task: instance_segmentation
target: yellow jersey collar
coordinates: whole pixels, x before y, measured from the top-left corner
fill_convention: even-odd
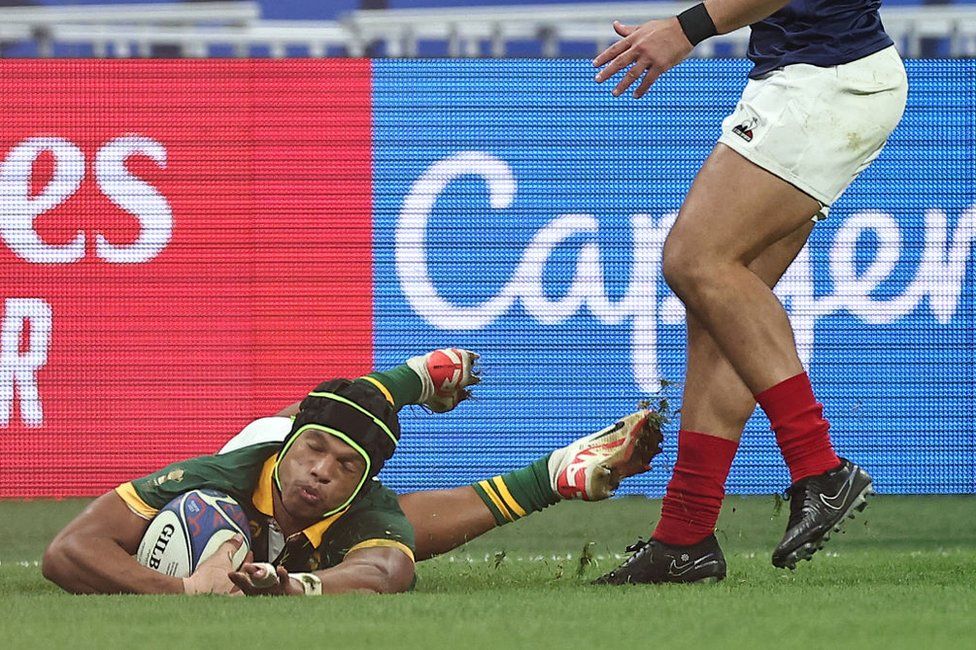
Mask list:
[[[273,470],[279,455],[275,454],[267,459],[263,466],[252,497],[252,503],[257,510],[266,516],[273,517]],[[324,535],[327,530],[348,508],[332,515],[306,528],[302,532],[316,549],[320,546]]]

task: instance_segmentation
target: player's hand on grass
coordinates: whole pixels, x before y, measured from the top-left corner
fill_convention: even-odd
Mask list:
[[[284,567],[274,567],[267,563],[244,563],[239,570],[230,572],[229,577],[245,596],[257,596],[304,595],[304,589],[298,581],[291,578]]]
[[[233,538],[223,543],[211,557],[200,563],[192,575],[183,579],[185,593],[190,595],[203,594],[230,594],[235,587],[228,574],[236,569],[233,558],[243,543],[243,537],[237,533]]]
[[[481,381],[474,363],[481,357],[477,353],[459,348],[447,348],[433,351],[421,356],[411,358],[405,363],[421,377],[422,391],[419,403],[438,413],[450,411],[463,401],[471,396],[470,388]]]
[[[651,20],[639,26],[628,26],[616,21],[612,25],[622,39],[605,50],[592,62],[595,67],[607,66],[594,77],[598,83],[602,83],[622,70],[629,68],[613,91],[614,97],[622,94],[643,76],[643,80],[634,92],[635,99],[642,97],[659,76],[685,59],[694,48],[682,30],[677,18],[673,17],[665,20]]]

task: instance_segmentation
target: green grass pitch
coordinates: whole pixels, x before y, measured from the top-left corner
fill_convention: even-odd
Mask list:
[[[729,559],[729,577],[719,585],[596,587],[587,582],[618,562],[618,554],[639,535],[646,535],[659,512],[660,502],[628,497],[601,504],[566,503],[494,532],[445,557],[418,564],[418,589],[403,595],[273,599],[231,599],[216,597],[112,596],[78,597],[65,594],[43,580],[38,565],[45,545],[57,529],[84,506],[85,500],[0,502],[0,647],[7,648],[388,648],[776,648],[976,648],[976,497],[880,497],[809,563],[802,563],[795,573],[773,569],[768,558],[785,525],[787,508],[776,514],[773,497],[729,498],[717,533]]]

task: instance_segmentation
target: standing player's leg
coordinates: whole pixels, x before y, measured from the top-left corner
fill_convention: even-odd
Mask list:
[[[724,493],[724,484],[745,425],[757,406],[755,398],[704,326],[690,313],[687,319],[687,369],[681,409],[681,425],[679,433],[679,456],[662,510],[662,517],[653,538],[672,545],[687,545],[697,543],[713,532]],[[749,265],[749,269],[769,287],[774,287],[804,246],[814,225],[809,221],[798,229],[773,245]]]
[[[678,459],[662,505],[661,518],[649,543],[638,544],[639,551],[620,567],[599,579],[598,583],[621,584],[629,582],[695,581],[723,579],[726,570],[724,557],[713,534],[725,492],[725,483],[745,424],[755,410],[756,400],[707,331],[690,312],[687,319],[687,370],[681,412]],[[809,222],[775,244],[750,263],[749,269],[771,287],[775,286],[804,245],[814,225]]]
[[[748,83],[734,113],[725,120],[720,142],[700,172],[664,249],[665,277],[693,315],[708,332],[768,416],[791,475],[791,513],[784,536],[773,554],[773,565],[792,568],[798,559],[808,559],[847,518],[865,506],[864,497],[871,492],[871,478],[864,470],[834,454],[823,410],[799,361],[787,315],[766,284],[746,267],[769,242],[803,222],[820,207],[832,204],[859,173],[876,158],[904,111],[907,89],[904,67],[893,47],[832,69],[792,64]]]
[[[787,314],[767,283],[748,267],[759,251],[808,223],[821,207],[816,200],[775,175],[752,163],[720,143],[703,167],[688,196],[683,209],[665,245],[664,268],[667,280],[692,315],[706,330],[769,417],[794,483],[836,468],[841,462],[832,449],[827,424],[799,359]],[[731,196],[728,187],[749,188]]]
[[[563,500],[571,499],[600,500],[609,497],[622,479],[648,470],[653,456],[660,452],[661,433],[643,411],[623,418],[607,428],[578,440],[539,459],[526,467],[463,487],[411,493],[399,496],[399,505],[415,529],[416,559],[423,560],[451,550],[498,526],[515,521]]]
[[[700,172],[666,244],[664,256],[665,276],[692,315],[704,326],[768,416],[791,477],[791,515],[785,535],[773,553],[773,565],[792,568],[798,559],[808,559],[829,537],[830,531],[865,505],[865,496],[871,493],[871,478],[862,468],[838,457],[833,450],[822,405],[816,400],[809,378],[800,363],[787,314],[766,283],[747,268],[756,251],[787,228],[802,226],[820,207],[816,200],[770,172],[755,165],[720,143]],[[746,192],[728,196],[727,187],[749,188]]]

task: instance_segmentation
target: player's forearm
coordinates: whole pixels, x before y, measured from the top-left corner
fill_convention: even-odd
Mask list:
[[[408,580],[402,573],[398,575],[393,571],[388,570],[379,564],[364,562],[345,562],[331,568],[315,572],[322,582],[322,594],[338,594],[355,592],[383,594],[404,592],[408,590],[412,581],[412,571]]]
[[[704,4],[719,34],[729,33],[764,19],[788,4],[789,0],[705,0]]]
[[[67,538],[56,538],[48,548],[43,559],[42,571],[45,577],[71,593],[132,593],[149,594],[184,593],[183,583],[181,579],[165,575],[140,565],[134,558],[113,540],[108,538],[71,536]]]

